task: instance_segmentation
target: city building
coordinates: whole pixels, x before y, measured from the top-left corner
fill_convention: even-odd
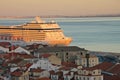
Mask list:
[[[34,55],[36,55],[40,54],[38,55],[47,54],[45,53],[49,54],[53,54],[62,59],[60,60],[63,62],[75,62],[76,59],[78,54],[83,53],[81,54],[86,54],[87,52],[88,51],[83,48],[80,48],[76,46],[57,46],[53,47],[47,46],[49,47],[43,47],[35,51]]]
[[[61,59],[56,56],[57,55],[49,54],[44,54],[40,55],[41,58],[45,58],[49,60],[51,64],[56,65],[61,65]]]
[[[102,70],[98,69],[91,67],[87,68],[89,67],[85,68],[80,68],[79,66],[78,71],[75,75],[74,80],[103,80],[103,74],[102,76],[101,71]]]
[[[11,73],[11,77],[10,80],[29,80],[29,72],[26,70],[20,69],[19,69],[15,70],[15,71]]]
[[[88,54],[89,53],[85,54],[80,53],[80,54],[77,55],[76,63],[77,65],[81,65],[85,67],[91,67],[96,65],[99,64],[99,60],[97,56]]]
[[[30,79],[34,80],[45,77],[49,78],[50,76],[50,75],[49,71],[43,70],[45,69],[37,68],[30,68],[30,69],[29,73]]]

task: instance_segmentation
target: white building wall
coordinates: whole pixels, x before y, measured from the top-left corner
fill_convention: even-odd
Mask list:
[[[23,53],[23,52],[27,54],[29,54],[31,53],[23,48],[19,47],[15,49],[14,52],[16,52]]]
[[[3,48],[5,47],[0,46],[0,50],[4,52],[9,52],[9,49],[7,48]]]
[[[40,59],[29,68],[30,71],[30,68],[36,68],[41,67],[39,68],[44,69],[48,71],[52,70],[56,70],[60,67],[56,66],[54,66],[47,60],[49,59],[45,59],[44,58]]]

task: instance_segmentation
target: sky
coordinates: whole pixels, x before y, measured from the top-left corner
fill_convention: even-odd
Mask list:
[[[42,15],[40,16],[53,15],[61,15],[74,16],[78,16],[95,15],[109,15],[114,14],[112,15],[120,14],[120,0],[0,0],[0,16],[36,16],[36,15],[38,16]]]

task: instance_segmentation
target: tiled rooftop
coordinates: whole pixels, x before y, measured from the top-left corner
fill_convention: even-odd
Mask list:
[[[108,62],[105,62],[101,63],[91,68],[92,70],[92,68],[95,69],[100,69],[104,71],[105,71],[114,65],[113,63]]]
[[[13,76],[19,77],[23,74],[22,71],[18,70],[15,71],[10,74]]]
[[[9,42],[0,42],[0,46],[7,48],[11,45]]]
[[[62,66],[68,67],[77,68],[77,65],[71,62],[62,62]]]
[[[33,68],[29,70],[31,71],[29,72],[42,72],[46,70],[39,68],[36,68],[38,69]]]
[[[72,69],[69,67],[64,66],[58,69],[61,70],[65,70],[70,71]]]
[[[51,56],[53,54],[44,54],[40,55],[41,59],[43,56],[43,58],[47,58]]]
[[[107,70],[108,72],[118,75],[120,75],[120,63],[118,63],[116,64]]]
[[[29,63],[24,66],[28,68],[33,64],[33,63]]]
[[[7,53],[2,56],[6,59],[10,59],[11,57],[18,58],[19,57],[25,59],[31,58],[35,58],[35,56],[27,54],[23,54],[12,52],[11,53]]]
[[[120,80],[120,76],[114,75],[105,75],[105,73],[103,77],[105,78],[102,80]]]
[[[46,78],[48,77],[44,77],[36,80],[52,80],[48,78]]]

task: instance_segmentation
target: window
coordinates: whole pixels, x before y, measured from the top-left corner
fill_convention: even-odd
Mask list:
[[[82,80],[80,76],[79,79],[80,80]]]
[[[64,80],[68,80],[67,76]]]
[[[98,71],[99,75],[101,72],[99,69]]]
[[[7,37],[5,37],[5,40],[7,40]]]
[[[68,52],[65,54],[68,55]]]
[[[83,77],[83,80],[85,80],[85,77]]]
[[[93,71],[93,74],[95,74],[95,71]]]
[[[89,80],[89,78],[86,79]]]
[[[80,54],[83,55],[82,51]]]
[[[86,71],[84,71],[84,74],[86,74]]]
[[[58,53],[56,53],[56,56],[58,56]]]
[[[99,80],[101,80],[101,77],[99,77]]]
[[[76,75],[75,80],[78,80],[78,77]]]
[[[79,74],[82,74],[82,72],[83,71],[79,70]]]

